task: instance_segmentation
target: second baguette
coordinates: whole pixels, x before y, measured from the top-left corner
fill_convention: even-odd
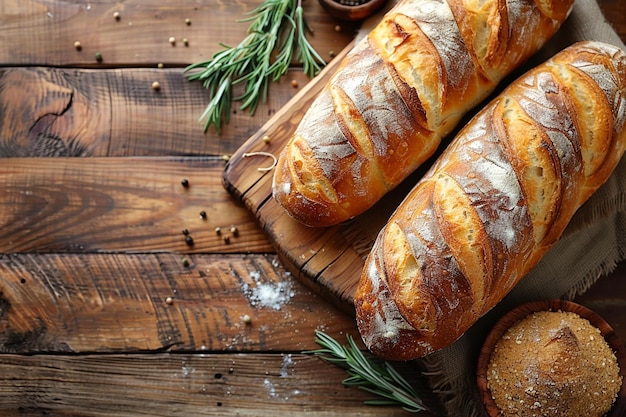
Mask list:
[[[367,260],[355,297],[358,327],[367,347],[381,357],[397,360],[413,359],[428,354],[453,342],[507,294],[538,262],[557,241],[576,211],[610,176],[626,150],[626,54],[620,48],[597,42],[581,42],[568,48],[515,81],[468,123],[397,209],[381,231]]]

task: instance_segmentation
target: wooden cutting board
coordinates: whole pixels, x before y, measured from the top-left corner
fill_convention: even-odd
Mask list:
[[[272,157],[261,155],[248,156],[250,153],[267,152],[277,157],[314,99],[323,88],[354,44],[350,44],[327,65],[323,71],[305,86],[254,135],[233,154],[224,171],[224,186],[251,211],[275,248],[285,267],[300,280],[327,299],[353,314],[353,297],[365,259],[378,232],[394,209],[423,172],[417,172],[389,194],[369,211],[344,224],[326,228],[313,228],[305,226],[290,218],[272,197],[271,189],[273,172],[261,170],[272,165]],[[270,138],[269,143],[263,140],[266,135]]]

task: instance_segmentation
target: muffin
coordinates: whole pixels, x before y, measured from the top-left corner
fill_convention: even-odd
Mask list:
[[[605,415],[612,407],[621,388],[622,382],[619,365],[615,354],[599,330],[587,320],[572,312],[558,310],[535,312],[526,316],[505,331],[493,348],[486,371],[487,386],[501,416],[525,416],[599,417]]]

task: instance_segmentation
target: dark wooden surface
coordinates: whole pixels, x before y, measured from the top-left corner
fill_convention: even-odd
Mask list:
[[[261,1],[205,1],[131,0],[119,2],[7,0],[0,5],[0,309],[0,416],[57,416],[149,416],[406,415],[399,409],[363,406],[368,393],[340,385],[346,373],[301,352],[316,348],[313,331],[320,329],[343,341],[347,334],[359,337],[352,316],[300,282],[281,260],[252,214],[223,187],[224,156],[234,153],[305,87],[309,80],[296,65],[282,81],[271,86],[269,100],[252,116],[233,107],[231,122],[218,137],[212,129],[205,135],[197,119],[206,104],[206,94],[199,84],[185,81],[183,67],[219,51],[219,41],[235,45],[245,34],[246,24],[236,22]],[[614,273],[600,281],[579,300],[605,317],[622,339],[626,338],[626,266],[620,265]],[[313,44],[329,61],[352,41],[357,26],[332,20],[316,1],[306,0],[304,10],[314,31]],[[600,4],[622,39],[626,39],[626,14],[622,0],[601,0]],[[187,246],[181,230],[187,228],[195,242]],[[316,249],[303,242],[303,256]],[[410,375],[418,372],[410,364],[402,366]],[[153,80],[162,84],[159,92],[150,88]],[[180,40],[173,46],[167,41],[171,35]],[[102,53],[103,63],[95,61],[95,52]],[[182,178],[189,179],[189,188],[181,187]],[[75,50],[74,41],[81,41],[82,50]]]

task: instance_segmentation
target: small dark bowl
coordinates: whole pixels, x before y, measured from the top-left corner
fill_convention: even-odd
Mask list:
[[[368,17],[378,10],[385,2],[387,0],[369,0],[368,2],[358,5],[353,6],[340,4],[337,0],[319,0],[319,2],[330,15],[335,18],[346,21],[357,21],[362,20]]]
[[[622,385],[612,409],[607,413],[606,417],[622,417],[626,415],[626,351],[612,327],[596,313],[581,305],[573,302],[562,300],[544,300],[527,303],[514,308],[502,317],[494,326],[486,338],[479,355],[477,367],[477,382],[480,395],[486,411],[490,417],[497,417],[501,415],[488,387],[487,376],[487,371],[493,349],[506,331],[521,319],[533,313],[541,311],[563,311],[572,312],[587,320],[593,325],[597,327],[609,345],[616,355],[622,378]]]

